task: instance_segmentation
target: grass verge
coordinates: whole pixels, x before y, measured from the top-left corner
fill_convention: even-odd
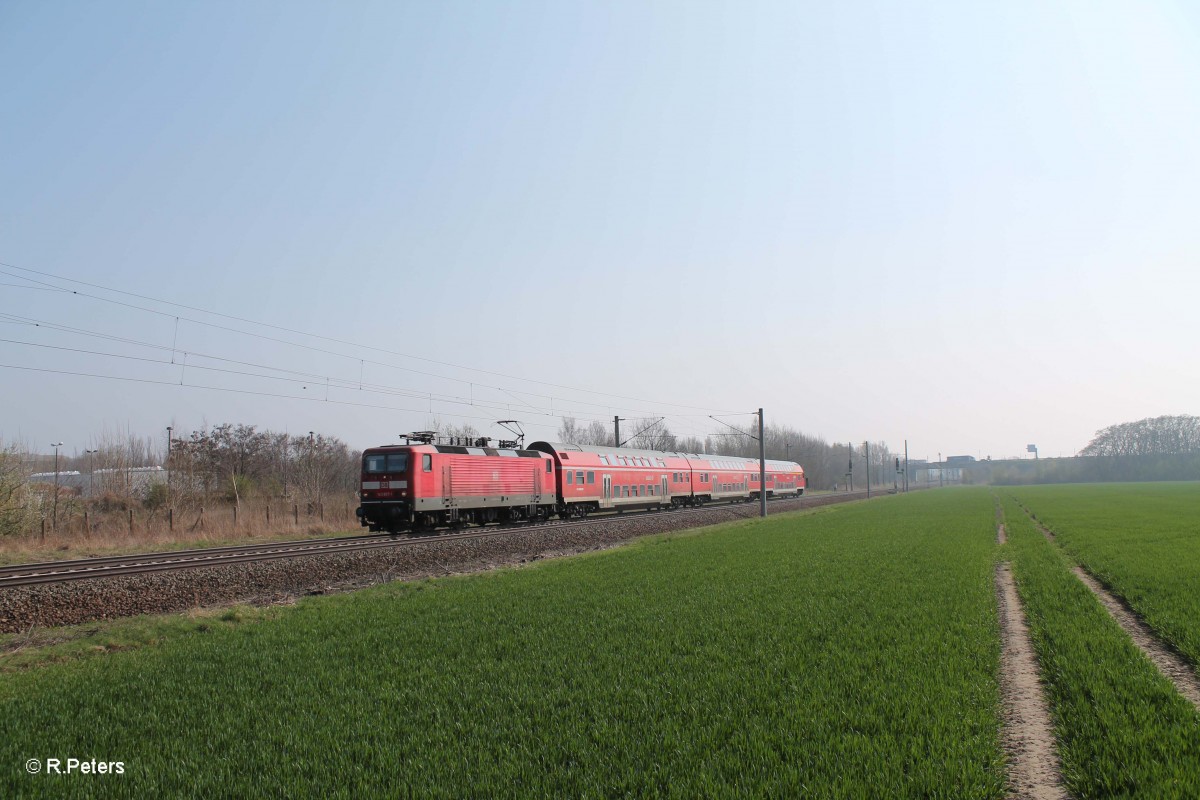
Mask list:
[[[37,628],[26,632],[0,635],[0,673],[15,672],[161,644],[188,635],[205,633],[277,617],[282,609],[239,605],[225,608],[198,609],[182,614],[143,616],[52,628]]]

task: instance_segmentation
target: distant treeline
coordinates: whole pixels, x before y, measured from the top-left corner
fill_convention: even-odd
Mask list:
[[[1091,441],[1076,457],[998,462],[977,462],[966,469],[965,481],[1003,485],[1046,483],[1166,481],[1173,480],[1200,480],[1200,416],[1161,416],[1109,426],[1097,432]]]
[[[1200,453],[1187,454],[1122,456],[1083,456],[1034,460],[986,462],[976,462],[964,468],[964,482],[1003,485],[1105,482],[1126,482],[1192,480],[1200,480]]]

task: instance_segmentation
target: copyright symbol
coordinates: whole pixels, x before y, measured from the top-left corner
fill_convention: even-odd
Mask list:
[[[27,771],[31,774],[36,774],[40,772],[41,764],[39,759],[34,758],[27,761],[25,765]]]

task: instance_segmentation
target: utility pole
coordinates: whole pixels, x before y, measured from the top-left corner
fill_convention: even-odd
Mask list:
[[[284,436],[282,458],[283,488],[283,496],[285,499],[289,497],[288,486],[288,469],[290,458],[290,434],[285,432]]]
[[[614,446],[619,448],[621,445],[620,431],[619,424],[622,419],[615,415],[613,420],[614,426]]]
[[[98,452],[98,449],[85,449],[85,453],[89,456],[89,471],[88,492],[89,496],[94,495],[94,473],[93,458],[94,454]]]
[[[907,440],[904,441],[904,478],[905,476],[904,485],[904,490],[906,494],[909,490],[909,461]]]
[[[172,442],[172,436],[173,426],[167,426],[167,457],[166,461],[167,475],[167,500],[166,505],[169,510],[171,507],[171,464]]]
[[[64,443],[60,441],[51,445],[55,451],[55,474],[54,491],[52,525],[52,529],[56,530],[57,518],[57,511],[59,488],[59,449]]]
[[[866,488],[867,498],[869,499],[871,495],[870,471],[869,448],[869,443],[864,440],[864,457],[866,461]]]
[[[758,413],[759,430],[758,433],[760,457],[760,516],[764,518],[767,516],[766,486],[765,447],[764,424],[763,410],[760,406]]]
[[[850,493],[854,491],[853,480],[853,451],[852,444],[849,442],[847,446],[848,450],[848,472],[847,472],[849,488]]]

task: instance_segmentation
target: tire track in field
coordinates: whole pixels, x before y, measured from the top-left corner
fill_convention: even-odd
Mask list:
[[[1123,600],[1106,589],[1100,581],[1081,566],[1073,565],[1072,572],[1094,595],[1135,644],[1159,670],[1193,706],[1200,710],[1200,679],[1188,663],[1172,648],[1158,637],[1149,625]],[[1041,525],[1029,509],[1022,507],[1033,523],[1053,543],[1054,534]]]
[[[1009,797],[1042,800],[1068,798],[1062,776],[1048,704],[1040,682],[1040,673],[1033,646],[1009,563],[1004,561],[996,566],[995,581],[1001,626],[1002,644],[1000,675],[1003,714],[1002,745],[1008,761]]]
[[[1200,711],[1200,681],[1186,661],[1157,636],[1147,624],[1122,600],[1108,591],[1099,581],[1080,566],[1074,566],[1073,572],[1094,594],[1109,613],[1131,638],[1135,644],[1175,686],[1181,694]]]
[[[1037,530],[1039,530],[1048,541],[1054,542],[1056,537],[1053,531],[1041,524],[1036,515],[1032,510],[1022,504],[1018,501],[1014,500],[1018,506],[1023,511],[1033,524]]]

